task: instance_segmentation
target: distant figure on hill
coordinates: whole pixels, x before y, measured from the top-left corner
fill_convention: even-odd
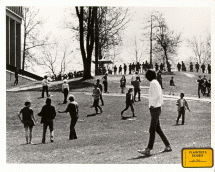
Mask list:
[[[32,141],[32,134],[33,126],[35,126],[36,122],[35,117],[33,113],[33,111],[30,107],[31,105],[32,104],[28,101],[25,102],[25,107],[22,109],[21,110],[19,114],[18,115],[19,118],[24,125],[25,130],[26,144],[33,144]],[[29,138],[28,135],[28,128],[29,130]],[[22,114],[22,118],[21,116]]]
[[[157,77],[156,78],[158,81],[162,89],[164,89],[162,83],[162,76],[161,75],[162,73],[160,69],[157,73]]]
[[[49,85],[47,78],[47,76],[45,75],[43,80],[42,81],[42,98],[44,98],[44,94],[45,90],[48,98],[50,95],[48,93],[48,83]]]
[[[141,92],[140,87],[140,82],[141,82],[139,77],[137,76],[135,81],[133,82],[134,90],[134,101],[136,101],[136,95],[138,92],[138,101],[142,101],[140,99],[140,90]]]
[[[205,71],[205,67],[204,62],[201,66],[203,74]]]
[[[119,69],[119,74],[122,74],[122,66],[120,64]]]
[[[100,109],[100,113],[104,112],[103,111],[103,110],[99,105],[99,100],[101,92],[99,88],[97,87],[97,83],[96,85],[95,83],[93,92],[92,96],[94,97],[94,101],[93,105],[95,108],[96,114],[98,114],[98,107]]]
[[[124,62],[124,75],[126,75],[127,67],[127,66]]]
[[[66,79],[63,81],[62,88],[62,92],[64,95],[64,99],[63,103],[66,104],[67,102],[67,98],[69,91],[69,86]]]
[[[210,94],[211,88],[211,80],[209,79],[207,83],[207,89],[208,93],[207,96],[211,95]]]
[[[129,74],[131,74],[132,68],[132,64],[130,62],[129,67]]]
[[[159,67],[157,63],[155,65],[155,71],[158,71]]]
[[[173,81],[174,77],[171,77],[170,82],[170,91],[169,95],[171,95],[171,92],[174,96],[174,91],[175,87],[174,80]]]
[[[108,74],[106,72],[105,75],[102,77],[104,86],[104,93],[107,93],[108,87],[108,80],[107,82],[108,78],[107,79]]]
[[[101,82],[100,84],[100,79],[97,79],[97,83],[96,84],[97,86],[100,90],[100,98],[102,105],[103,107],[104,105],[104,103],[102,95],[103,88]]]
[[[181,64],[178,62],[177,67],[179,72],[181,69]]]
[[[18,76],[19,70],[20,69],[16,68],[15,73],[15,78],[14,85],[17,85],[18,83]]]
[[[199,65],[198,62],[195,64],[196,71],[197,73],[199,69]]]
[[[211,66],[212,65],[208,64],[208,68],[206,69],[208,69],[208,73],[211,74]]]
[[[198,96],[200,99],[200,94],[202,91],[202,85],[204,81],[200,78],[202,77],[200,75],[198,81],[197,79],[198,87]]]
[[[190,72],[193,72],[193,64],[194,63],[190,62]]]
[[[185,112],[186,108],[190,111],[187,101],[182,97],[184,97],[184,93],[181,93],[180,95],[180,99],[178,99],[176,104],[178,107],[178,117],[176,121],[176,125],[178,125],[178,122],[181,116],[182,116],[182,125],[184,125],[185,119]]]
[[[117,69],[116,64],[114,67],[114,75],[116,75]]]

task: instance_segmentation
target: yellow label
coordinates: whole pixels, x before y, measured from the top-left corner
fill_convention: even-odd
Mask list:
[[[202,167],[204,168],[213,167],[213,149],[211,148],[186,148],[182,149],[182,166],[186,168],[197,168]]]

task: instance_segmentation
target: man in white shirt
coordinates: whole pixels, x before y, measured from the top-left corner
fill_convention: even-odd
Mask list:
[[[42,98],[44,98],[44,93],[46,90],[47,97],[49,97],[48,90],[48,83],[47,76],[44,76],[44,79],[42,81]]]
[[[64,79],[62,86],[62,93],[64,93],[64,100],[63,104],[66,104],[67,103],[67,99],[69,91],[69,86],[66,79]]]
[[[139,153],[149,156],[150,154],[150,150],[154,149],[153,148],[155,137],[155,132],[157,132],[161,138],[164,143],[166,147],[163,152],[167,152],[172,151],[170,144],[163,132],[160,126],[159,117],[161,113],[161,106],[163,103],[163,95],[161,87],[159,83],[156,79],[156,74],[154,71],[150,70],[148,70],[145,75],[147,79],[148,80],[150,81],[149,96],[149,107],[151,115],[151,119],[150,130],[149,128],[150,135],[148,145],[146,149],[142,150],[138,150]]]
[[[132,75],[131,80],[131,85],[133,85],[133,83],[136,79],[138,76],[139,78],[140,83],[141,82],[140,77],[137,71]]]

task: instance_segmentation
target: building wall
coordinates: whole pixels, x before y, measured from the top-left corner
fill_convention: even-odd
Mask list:
[[[16,67],[20,69],[21,67],[21,33],[22,15],[22,7],[6,7],[6,64]]]

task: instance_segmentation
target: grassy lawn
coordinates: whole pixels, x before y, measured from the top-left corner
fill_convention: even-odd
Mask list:
[[[97,164],[181,164],[181,149],[185,147],[211,147],[211,104],[207,102],[193,101],[188,101],[191,112],[186,112],[185,125],[181,125],[175,126],[175,122],[177,115],[175,100],[165,100],[160,119],[163,130],[171,144],[173,151],[169,153],[158,153],[163,150],[164,146],[160,138],[156,135],[154,147],[154,156],[143,158],[136,150],[146,148],[149,137],[148,129],[149,129],[150,116],[148,108],[148,99],[142,98],[142,102],[136,102],[134,107],[137,116],[136,120],[121,120],[120,115],[121,110],[125,107],[125,96],[103,96],[105,104],[103,113],[96,116],[86,117],[95,112],[94,108],[89,108],[92,103],[92,98],[91,94],[82,92],[85,88],[80,86],[76,89],[71,89],[79,105],[79,111],[80,118],[76,125],[76,130],[78,139],[72,141],[68,140],[69,136],[69,131],[70,119],[69,115],[63,114],[57,114],[56,118],[54,122],[55,140],[54,144],[49,142],[49,129],[47,132],[47,144],[41,144],[42,134],[42,125],[39,123],[40,119],[37,115],[40,111],[45,102],[45,99],[36,99],[42,95],[40,91],[7,92],[6,99],[6,157],[7,163],[58,163]],[[38,123],[33,130],[33,142],[36,145],[25,145],[24,128],[17,116],[27,98],[32,101],[32,108],[37,119]],[[180,79],[184,79],[185,85],[178,86],[177,90],[178,94],[183,90],[186,94],[195,95],[196,91],[192,87],[195,83],[189,84],[190,80],[186,75],[181,74],[175,77],[175,84],[179,85]],[[67,106],[62,104],[63,99],[63,94],[57,90],[62,86],[56,86],[51,88],[52,101],[57,110],[64,110]],[[118,87],[120,84],[113,82],[120,79],[114,76],[108,87],[110,92],[119,92]],[[163,75],[165,91],[171,76]],[[149,85],[142,75],[141,77],[143,86]],[[92,91],[92,86],[89,84],[85,89],[88,93]],[[132,114],[129,108],[124,115],[129,116]],[[143,89],[141,93],[149,91],[147,89]]]

